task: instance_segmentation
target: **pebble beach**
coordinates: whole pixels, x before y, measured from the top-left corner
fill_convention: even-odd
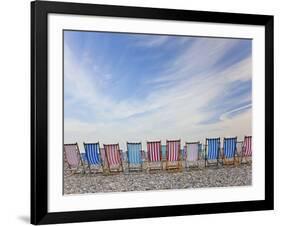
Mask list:
[[[199,168],[184,168],[179,172],[169,172],[162,170],[152,173],[148,173],[145,167],[144,167],[143,171],[137,172],[128,172],[128,169],[124,163],[124,172],[112,175],[106,175],[99,173],[72,174],[74,175],[64,177],[64,194],[75,194],[96,193],[117,192],[140,191],[174,189],[186,189],[210,187],[248,186],[252,184],[252,165],[250,164],[215,166],[205,168],[204,163],[200,163]]]

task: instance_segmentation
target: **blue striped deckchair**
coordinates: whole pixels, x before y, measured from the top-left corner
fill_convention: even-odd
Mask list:
[[[206,138],[205,153],[205,167],[211,165],[216,165],[218,166],[220,151],[220,138]]]
[[[233,137],[231,138],[224,138],[223,145],[223,153],[222,157],[223,159],[222,164],[234,164],[236,160],[237,152],[237,137]]]
[[[137,143],[131,143],[127,142],[127,153],[128,169],[129,171],[134,170],[142,170],[143,161],[142,160],[142,146],[141,142]]]
[[[89,172],[90,173],[95,171],[98,172],[104,172],[103,164],[101,158],[100,153],[100,149],[99,142],[97,143],[83,143],[84,145],[85,152],[88,164]],[[91,166],[92,167],[94,168],[92,172]]]

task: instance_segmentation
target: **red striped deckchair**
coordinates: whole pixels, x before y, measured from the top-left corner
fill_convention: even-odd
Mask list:
[[[252,156],[252,136],[246,136],[245,135],[242,149],[241,162],[242,164],[243,162],[243,157],[246,161],[245,163],[251,162],[249,160],[249,158],[253,157]]]
[[[166,143],[166,160],[167,158],[166,165],[166,170],[181,170],[182,168],[182,166],[180,156],[180,140],[167,140]]]
[[[148,162],[148,171],[151,172],[151,170],[159,170],[163,169],[162,161],[161,150],[161,141],[154,141],[150,142],[147,142],[147,146]]]
[[[104,144],[105,156],[107,161],[108,167],[108,169],[110,173],[115,172],[121,172],[123,171],[122,156],[122,152],[119,147],[119,146],[118,142],[117,144],[107,144],[109,145]]]
[[[66,166],[64,165],[65,176],[70,176],[74,174],[74,173],[78,173],[80,169],[80,173],[84,173],[85,172],[85,168],[82,160],[78,145],[78,143],[74,143],[72,144],[64,144],[64,162],[68,165]],[[69,172],[70,172],[70,174],[66,174]],[[81,168],[82,166],[82,170]]]

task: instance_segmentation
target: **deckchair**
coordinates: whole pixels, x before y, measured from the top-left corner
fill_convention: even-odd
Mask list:
[[[220,153],[220,138],[206,138],[205,153],[205,167],[214,165],[218,166]]]
[[[181,170],[182,168],[182,166],[180,156],[180,151],[181,153],[180,146],[180,140],[167,140],[166,143],[166,152],[167,150],[166,157],[166,170]]]
[[[105,156],[107,161],[109,173],[119,172],[123,172],[122,156],[122,152],[119,147],[119,146],[118,142],[117,144],[104,144]]]
[[[97,143],[85,143],[84,141],[84,147],[87,160],[88,163],[89,173],[93,172],[94,174],[95,170],[97,172],[102,173],[104,172],[103,165],[101,158],[100,151],[100,147],[99,142]],[[93,171],[92,170],[93,168]]]
[[[152,170],[159,170],[163,169],[162,157],[161,146],[161,141],[153,141],[151,142],[147,142],[147,152],[148,158],[147,167],[149,172],[152,172]]]
[[[230,165],[231,164],[235,164],[237,155],[237,137],[234,137],[230,138],[224,138],[223,144],[222,159],[222,164]]]
[[[142,152],[142,146],[141,142],[137,143],[131,143],[127,142],[127,156],[128,168],[129,172],[132,171],[138,170],[142,170],[143,168],[143,162],[142,157],[143,159]]]
[[[185,159],[185,166],[186,168],[197,167],[198,169],[199,165],[199,153],[201,145],[200,142],[186,142],[185,145],[185,156],[184,161]]]
[[[247,160],[252,157],[252,136],[246,136],[245,135],[242,149],[241,162],[242,164],[243,162],[243,158],[247,161],[244,163],[248,163],[252,161],[251,160]]]
[[[81,156],[78,145],[78,143],[74,143],[72,144],[64,144],[64,161],[67,165],[66,167],[64,166],[65,175],[68,176],[70,176],[76,173],[85,173],[85,169]],[[70,172],[70,175],[69,175],[65,173]],[[82,166],[82,170],[81,168]]]

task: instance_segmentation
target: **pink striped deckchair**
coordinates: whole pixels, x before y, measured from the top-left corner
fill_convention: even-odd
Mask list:
[[[80,173],[84,173],[85,171],[84,165],[82,159],[81,160],[81,155],[79,150],[78,143],[73,143],[75,144],[64,144],[64,161],[67,165],[68,166],[64,166],[65,175],[68,176],[70,176],[75,173],[78,173],[80,169]],[[67,174],[68,170],[70,173],[70,175]],[[82,166],[82,170],[81,168]]]
[[[122,152],[119,147],[119,146],[118,142],[117,144],[107,144],[109,145],[104,144],[105,156],[107,161],[106,161],[108,165],[108,169],[110,173],[115,172],[121,172],[123,171],[122,158],[121,160],[122,154]]]
[[[182,168],[180,156],[180,140],[167,140],[166,143],[166,160],[167,158],[166,165],[166,170],[171,170],[169,169],[177,170],[181,170]]]
[[[147,142],[147,146],[148,162],[148,171],[151,172],[151,170],[163,169],[162,161],[161,150],[161,141],[153,141],[151,142]]]
[[[186,149],[185,156],[185,164],[186,168],[189,167],[199,167],[199,156],[200,142],[186,142],[185,145],[185,151]]]
[[[247,159],[252,157],[252,136],[246,136],[245,135],[242,149],[241,162],[242,164],[243,162],[243,157],[246,161],[246,163],[251,162]]]

